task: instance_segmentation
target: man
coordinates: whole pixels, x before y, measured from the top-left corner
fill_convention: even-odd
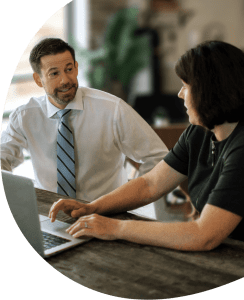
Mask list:
[[[46,95],[40,98],[32,97],[27,104],[19,107],[11,114],[8,126],[1,139],[1,163],[2,169],[11,171],[23,161],[23,149],[27,150],[31,155],[35,178],[36,186],[40,188],[72,197],[91,201],[107,193],[124,184],[127,180],[127,175],[124,166],[125,156],[141,164],[139,176],[146,173],[152,169],[167,153],[167,148],[147,123],[128,105],[122,100],[110,94],[90,88],[78,87],[77,77],[78,73],[78,66],[73,48],[63,41],[55,38],[50,38],[40,41],[32,50],[30,56],[30,63],[34,72],[33,77],[37,85],[44,88]]]

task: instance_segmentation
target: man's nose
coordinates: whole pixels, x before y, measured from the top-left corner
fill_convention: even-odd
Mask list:
[[[61,80],[60,83],[61,85],[65,85],[65,84],[69,83],[69,76],[68,78],[67,74],[63,73],[61,76]]]

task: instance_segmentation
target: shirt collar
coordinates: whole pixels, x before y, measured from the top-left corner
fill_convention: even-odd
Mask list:
[[[82,110],[84,109],[83,102],[83,96],[82,89],[80,88],[78,88],[75,98],[64,108],[67,109]],[[50,118],[56,114],[60,109],[53,105],[49,100],[47,94],[46,97],[47,113],[47,117]]]

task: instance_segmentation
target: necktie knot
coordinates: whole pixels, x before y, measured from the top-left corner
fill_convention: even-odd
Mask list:
[[[58,110],[57,114],[62,121],[63,118],[67,118],[69,114],[71,111],[71,109],[64,109],[59,111]]]

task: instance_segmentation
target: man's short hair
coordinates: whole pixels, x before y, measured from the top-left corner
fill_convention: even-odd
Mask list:
[[[242,50],[230,44],[220,41],[206,41],[189,50],[179,58],[175,66],[176,74],[186,83],[190,85],[193,101],[193,106],[198,114],[201,124],[211,130],[216,125],[220,125],[227,121],[230,123],[237,122],[244,118],[244,54]]]
[[[41,74],[41,58],[44,56],[49,55],[53,55],[61,53],[63,53],[68,50],[71,54],[75,63],[75,52],[73,48],[68,44],[62,40],[58,38],[46,38],[42,40],[32,49],[32,50],[30,54],[29,61],[34,72],[37,72],[40,76]]]

